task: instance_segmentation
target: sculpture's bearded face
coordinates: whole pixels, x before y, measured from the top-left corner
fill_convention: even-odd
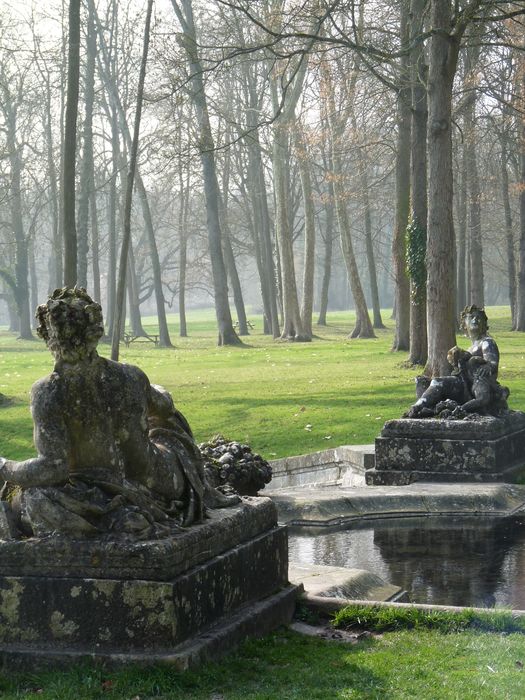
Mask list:
[[[60,360],[73,364],[93,355],[99,339],[103,334],[103,319],[100,305],[92,300],[85,290],[77,288],[63,288],[55,291],[47,303],[37,307],[37,318],[40,322],[37,331],[38,335],[43,338],[56,360]]]
[[[479,339],[485,336],[488,330],[488,320],[485,311],[475,306],[469,306],[471,307],[466,307],[461,316],[461,325],[466,334],[473,340]]]

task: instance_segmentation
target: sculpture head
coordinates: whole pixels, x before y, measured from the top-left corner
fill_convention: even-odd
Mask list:
[[[74,364],[93,355],[99,340],[104,332],[101,306],[91,298],[83,288],[71,288],[65,287],[54,291],[46,304],[42,304],[37,308],[36,317],[38,321],[37,334],[43,339],[54,356],[56,361],[61,360],[68,363]]]
[[[475,305],[471,305],[465,307],[461,314],[460,323],[462,330],[473,340],[479,339],[487,335],[488,329],[488,319],[485,310]]]

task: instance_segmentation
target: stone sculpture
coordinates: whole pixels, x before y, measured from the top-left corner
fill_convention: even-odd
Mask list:
[[[368,485],[403,485],[418,481],[464,482],[469,481],[514,481],[525,473],[525,413],[509,410],[507,404],[509,389],[498,384],[499,352],[496,342],[488,333],[487,317],[483,309],[468,305],[461,315],[461,324],[472,343],[467,352],[456,346],[449,350],[447,358],[453,369],[450,375],[429,380],[421,377],[417,381],[418,400],[401,419],[387,421],[375,443],[375,467],[364,474]],[[438,417],[440,420],[418,420]]]
[[[146,375],[138,367],[111,361],[98,355],[96,348],[104,329],[101,308],[82,288],[55,290],[47,303],[37,307],[38,335],[44,339],[55,359],[54,372],[33,385],[31,401],[37,457],[21,462],[0,459],[0,478],[8,482],[2,493],[8,498],[17,527],[25,535],[63,534],[72,537],[106,536],[141,540],[164,536],[180,528],[203,520],[206,507],[221,507],[240,502],[238,496],[224,496],[209,485],[205,477],[203,459],[185,417],[176,409],[168,392],[160,386],[151,385]]]
[[[443,418],[462,419],[473,413],[493,415],[502,415],[508,408],[506,400],[510,393],[507,387],[502,387],[497,381],[499,362],[499,351],[496,342],[488,333],[488,320],[484,310],[474,305],[465,308],[461,315],[461,326],[472,342],[471,348],[465,351],[456,346],[448,352],[447,358],[453,369],[451,375],[432,379],[413,406],[405,413],[404,418],[426,418],[438,415]]]

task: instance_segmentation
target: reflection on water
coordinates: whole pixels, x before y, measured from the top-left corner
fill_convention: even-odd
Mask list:
[[[366,569],[407,590],[412,602],[488,607],[497,606],[525,609],[525,519],[494,519],[441,517],[379,520],[365,528],[330,531],[295,531],[290,533],[290,562],[294,564],[316,564]]]

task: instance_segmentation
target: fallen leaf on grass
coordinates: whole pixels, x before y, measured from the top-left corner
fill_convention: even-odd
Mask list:
[[[309,432],[311,432],[312,428],[312,425],[311,424],[307,424],[304,429]]]
[[[518,661],[515,662],[516,669],[517,668],[521,670],[522,670],[524,665],[523,662],[518,660]]]

